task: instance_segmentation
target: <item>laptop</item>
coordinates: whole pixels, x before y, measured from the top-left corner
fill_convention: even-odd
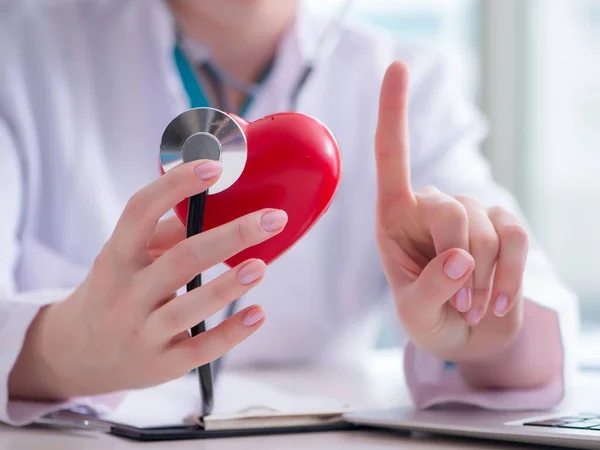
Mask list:
[[[354,424],[386,429],[437,434],[462,437],[543,445],[548,446],[583,449],[600,449],[600,412],[567,412],[559,413],[505,412],[485,411],[473,408],[445,407],[420,411],[412,409],[400,409],[381,411],[351,413],[345,415],[346,420]]]

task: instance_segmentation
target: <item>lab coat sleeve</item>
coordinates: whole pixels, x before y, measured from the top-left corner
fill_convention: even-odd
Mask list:
[[[417,64],[413,71],[409,109],[412,175],[415,190],[431,185],[450,195],[464,194],[476,198],[488,207],[501,206],[522,217],[516,202],[510,194],[493,181],[490,169],[479,149],[486,132],[486,124],[477,112],[462,100],[443,59],[435,58],[426,63]],[[512,409],[551,408],[564,400],[567,387],[576,370],[575,352],[579,321],[577,299],[556,275],[539,245],[531,238],[531,246],[526,267],[523,290],[524,299],[534,304],[533,308],[548,308],[556,313],[556,319],[561,333],[564,359],[562,376],[550,384],[531,391],[503,391],[489,392],[475,391],[468,386],[454,367],[419,349],[409,341],[405,349],[405,373],[410,392],[416,407],[425,408],[444,403],[465,403],[491,409]]]
[[[114,407],[120,399],[120,394],[92,398],[74,399],[65,402],[49,403],[9,400],[8,383],[9,376],[23,345],[28,329],[41,307],[61,300],[70,294],[70,290],[48,290],[19,293],[15,280],[15,272],[20,250],[18,235],[24,205],[22,185],[22,169],[15,144],[7,124],[0,119],[0,209],[1,213],[0,228],[0,421],[12,425],[23,425],[31,423],[46,414],[64,408],[82,405],[101,411]]]

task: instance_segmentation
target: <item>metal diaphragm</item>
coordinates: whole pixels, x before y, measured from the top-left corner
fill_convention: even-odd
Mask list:
[[[235,183],[243,172],[247,159],[247,143],[245,135],[238,123],[230,116],[219,110],[212,108],[194,108],[184,112],[171,121],[163,134],[160,149],[161,164],[165,172],[183,163],[203,159],[209,159],[221,162],[223,169],[221,177],[209,190],[209,194],[214,194],[225,190]]]

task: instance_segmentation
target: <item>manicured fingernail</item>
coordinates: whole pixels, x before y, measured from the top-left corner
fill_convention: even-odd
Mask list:
[[[210,180],[217,176],[221,174],[222,170],[222,165],[215,161],[205,161],[198,165],[193,169],[194,174],[200,179],[206,181]]]
[[[471,305],[471,288],[461,288],[456,295],[456,305],[457,309],[461,312],[467,312]]]
[[[260,308],[254,308],[245,313],[242,319],[243,325],[249,327],[254,326],[265,318],[265,312]]]
[[[455,280],[459,280],[465,276],[469,270],[471,266],[471,261],[461,252],[457,252],[450,257],[444,264],[444,270],[446,274],[450,279]]]
[[[265,271],[265,264],[261,261],[252,261],[239,269],[237,273],[237,278],[240,283],[244,285],[248,285],[253,283],[261,277],[262,277]]]
[[[467,323],[471,326],[476,326],[481,320],[482,309],[480,308],[474,308],[467,313]]]
[[[261,226],[265,231],[270,232],[274,232],[279,230],[285,226],[288,220],[288,216],[285,212],[280,210],[276,210],[267,213],[262,216],[260,220]]]
[[[495,305],[494,308],[494,314],[498,317],[502,317],[506,314],[508,306],[509,300],[508,296],[505,294],[499,294],[496,299]]]

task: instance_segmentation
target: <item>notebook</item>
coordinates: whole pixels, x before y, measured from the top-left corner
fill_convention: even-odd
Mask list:
[[[273,387],[267,384],[249,380],[238,375],[223,373],[217,382],[215,396],[215,407],[212,414],[199,420],[201,404],[197,378],[190,375],[156,387],[131,392],[117,409],[102,418],[108,421],[142,429],[172,427],[184,425],[197,425],[207,431],[227,431],[261,429],[310,427],[343,423],[343,414],[353,411],[351,406],[333,399],[306,395],[293,394]]]

